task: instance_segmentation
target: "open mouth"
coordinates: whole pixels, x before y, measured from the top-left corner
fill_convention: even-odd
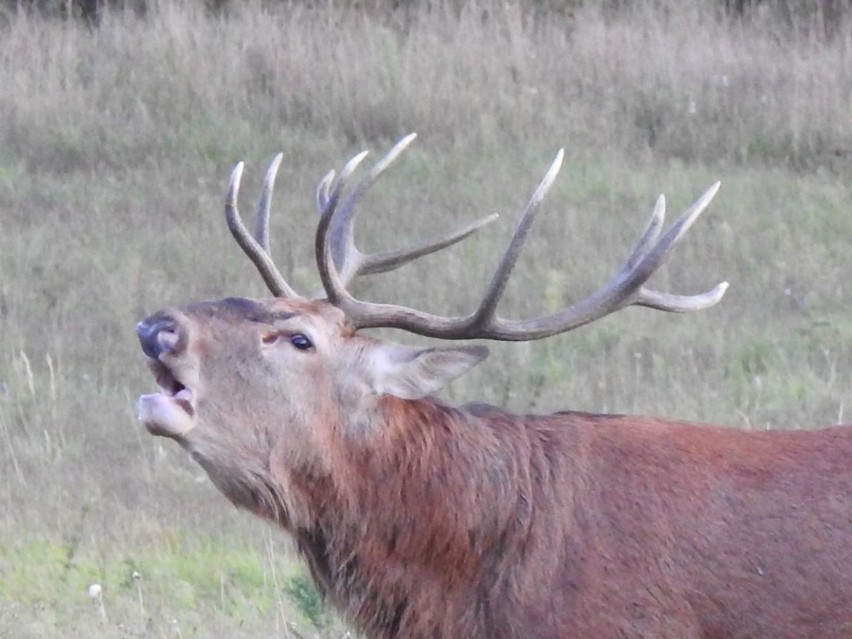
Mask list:
[[[170,369],[158,360],[152,360],[149,360],[149,366],[154,373],[156,383],[166,396],[170,397],[187,412],[190,416],[194,416],[195,412],[193,401],[194,397],[192,391],[188,388],[174,376]]]
[[[182,436],[195,426],[195,395],[192,390],[179,380],[169,368],[157,359],[149,359],[148,364],[154,374],[156,383],[162,392],[140,396],[138,403],[138,418],[152,434],[170,437]]]

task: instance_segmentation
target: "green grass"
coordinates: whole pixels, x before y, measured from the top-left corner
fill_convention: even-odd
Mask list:
[[[277,622],[283,635],[300,632],[305,636],[319,628],[335,631],[313,586],[292,560],[276,558],[273,548],[277,542],[268,537],[266,553],[226,534],[208,538],[190,537],[175,529],[149,544],[118,550],[78,539],[65,543],[44,539],[7,544],[0,548],[0,621],[5,629],[17,627],[16,637],[64,637],[96,632],[98,636],[152,636],[215,637],[261,629]]]
[[[592,7],[537,20],[517,7],[409,10],[407,19],[283,3],[278,10],[249,3],[220,17],[164,3],[144,20],[116,13],[93,31],[75,23],[12,15],[0,28],[0,509],[0,637],[288,637],[293,622],[304,636],[343,637],[339,623],[325,622],[282,535],[229,506],[180,449],[146,435],[135,421],[135,398],[152,387],[133,333],[134,321],[159,307],[212,297],[265,294],[258,277],[228,236],[221,211],[227,176],[236,160],[246,159],[243,209],[250,211],[268,159],[281,149],[285,154],[274,204],[273,252],[298,289],[315,290],[313,188],[321,175],[364,147],[378,154],[411,129],[421,137],[365,199],[357,239],[367,249],[386,249],[498,211],[502,219],[463,245],[359,285],[363,295],[444,313],[468,311],[484,287],[516,216],[560,146],[566,146],[565,166],[544,207],[500,310],[507,317],[528,317],[578,298],[602,284],[618,266],[662,191],[673,216],[718,178],[724,186],[711,207],[654,280],[657,288],[687,293],[730,279],[731,289],[720,306],[697,315],[672,316],[634,308],[565,336],[529,344],[495,344],[488,362],[454,384],[446,395],[454,401],[484,400],[519,411],[573,409],[650,414],[751,428],[805,428],[849,421],[852,399],[852,316],[850,309],[852,200],[847,181],[852,169],[852,46],[848,28],[829,40],[775,22],[739,24],[710,11],[655,2],[605,15]],[[94,581],[103,585],[103,610],[85,592]]]

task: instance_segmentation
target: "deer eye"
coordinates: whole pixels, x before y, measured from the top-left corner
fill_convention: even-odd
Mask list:
[[[313,345],[310,339],[306,335],[299,333],[291,335],[289,339],[291,344],[296,348],[303,351],[311,349]]]

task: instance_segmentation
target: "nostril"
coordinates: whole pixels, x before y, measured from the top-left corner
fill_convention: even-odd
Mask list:
[[[161,351],[172,351],[176,349],[179,340],[179,336],[175,331],[168,328],[164,328],[158,332],[156,337],[158,344],[161,348]]]
[[[180,328],[176,322],[170,319],[153,317],[137,323],[136,330],[143,352],[149,357],[156,359],[164,352],[174,352],[179,348],[180,338]]]

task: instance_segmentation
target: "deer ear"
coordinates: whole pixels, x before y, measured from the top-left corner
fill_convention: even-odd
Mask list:
[[[487,357],[488,349],[480,345],[440,349],[418,349],[385,342],[377,348],[373,362],[373,383],[376,393],[392,395],[404,399],[418,399],[436,392],[450,381],[464,374]]]

